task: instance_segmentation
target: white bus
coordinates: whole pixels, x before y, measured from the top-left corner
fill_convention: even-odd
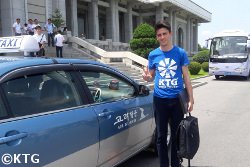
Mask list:
[[[249,53],[247,45],[248,38],[248,34],[242,31],[234,30],[230,30],[232,31],[224,31],[215,35],[211,40],[210,43],[210,48],[209,69],[209,73],[210,75],[214,75],[216,79],[219,79],[221,75],[222,76],[242,76],[246,79],[248,79],[250,72],[250,62]]]

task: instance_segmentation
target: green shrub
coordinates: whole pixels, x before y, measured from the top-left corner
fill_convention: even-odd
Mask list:
[[[130,44],[130,48],[133,50],[135,50],[139,48],[153,48],[151,47],[157,45],[156,40],[152,38],[142,38],[140,39],[135,39],[131,40]]]
[[[209,63],[207,62],[203,62],[201,65],[202,68],[204,72],[208,72],[209,70]]]
[[[151,37],[155,38],[155,33],[154,28],[150,25],[146,23],[145,23],[138,25],[134,31],[133,36],[133,38],[139,39],[142,38],[153,38]]]
[[[145,58],[148,56],[149,52],[156,48],[158,45],[158,43],[155,37],[155,33],[154,28],[150,25],[145,23],[140,25],[135,29],[133,36],[133,39],[130,40],[130,47],[132,51],[136,54]]]
[[[201,64],[204,62],[208,62],[209,60],[209,50],[204,50],[199,52],[191,58],[193,59],[192,60],[196,62],[199,62]]]
[[[188,67],[189,70],[191,75],[196,75],[200,72],[201,68],[201,64],[197,62],[192,61]]]

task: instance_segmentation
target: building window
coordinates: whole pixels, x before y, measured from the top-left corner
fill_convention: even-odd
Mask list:
[[[178,45],[179,47],[183,47],[184,35],[182,28],[178,28]]]

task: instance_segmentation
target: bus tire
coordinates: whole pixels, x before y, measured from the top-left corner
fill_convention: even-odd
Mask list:
[[[219,75],[215,75],[215,79],[219,80],[218,79],[221,77]]]

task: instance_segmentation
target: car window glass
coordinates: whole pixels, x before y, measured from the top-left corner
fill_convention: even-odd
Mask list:
[[[14,116],[20,116],[27,115],[44,112],[56,110],[73,107],[81,105],[81,101],[74,84],[69,73],[62,71],[54,71],[47,73],[34,75],[30,75],[21,77],[8,81],[3,84],[3,88],[8,101],[12,112],[13,112]]]
[[[92,95],[95,102],[103,102],[117,100],[134,96],[135,90],[133,86],[129,83],[119,78],[112,75],[100,72],[81,72],[82,78],[86,81],[87,85],[90,90]]]
[[[0,119],[1,119],[7,116],[7,112],[4,106],[2,98],[0,98]]]

